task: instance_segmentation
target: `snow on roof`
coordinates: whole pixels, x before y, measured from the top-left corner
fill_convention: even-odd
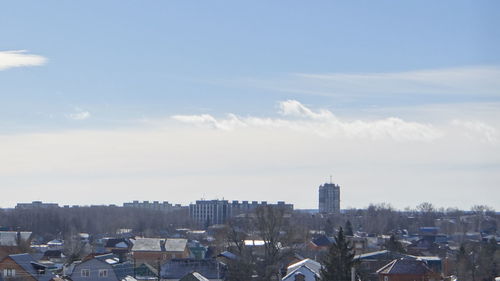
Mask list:
[[[262,240],[244,240],[245,247],[246,246],[261,246],[265,245],[265,242]]]
[[[187,243],[187,239],[170,238],[166,240],[165,246],[165,250],[168,251],[178,252],[182,252],[185,250]]]
[[[311,259],[307,258],[307,259],[302,260],[287,267],[287,274],[291,273],[293,271],[298,268],[302,266],[306,266],[312,271],[317,274],[319,274],[321,270],[322,266],[320,263]]]

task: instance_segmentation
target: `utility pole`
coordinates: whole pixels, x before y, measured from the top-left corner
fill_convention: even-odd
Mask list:
[[[475,273],[476,269],[475,260],[475,256],[474,251],[471,251],[472,259],[472,281],[475,281]]]
[[[157,277],[157,281],[161,281],[161,266],[160,259],[158,259],[157,263],[158,273]]]
[[[136,277],[136,259],[137,258],[133,257],[133,268],[134,280]]]

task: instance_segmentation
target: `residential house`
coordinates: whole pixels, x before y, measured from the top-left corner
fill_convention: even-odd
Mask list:
[[[281,279],[284,281],[315,281],[319,280],[322,266],[321,264],[313,260],[309,259],[305,259],[289,266],[288,267],[286,276]]]
[[[83,261],[76,263],[70,275],[71,281],[86,281],[90,280],[109,281],[119,281],[124,279],[128,276],[133,276],[134,272],[133,264],[129,262],[120,263],[118,258],[112,254],[105,254],[107,255],[94,256],[90,256],[84,259]]]
[[[428,267],[424,261],[419,260],[415,259],[402,258],[396,259],[379,269],[377,272],[380,281],[412,281],[416,280],[423,281],[434,281],[441,280],[441,276],[433,271]]]
[[[169,239],[157,238],[138,238],[135,242],[132,248],[132,253],[136,264],[147,263],[151,265],[160,264],[171,259],[182,258],[188,258],[190,254],[187,245],[187,239],[167,238]]]
[[[62,251],[63,250],[48,250],[44,252],[42,257],[41,260],[49,261],[55,263],[61,264],[65,262],[65,258],[66,258]]]
[[[90,258],[81,262],[80,262],[75,265],[71,274],[70,277],[72,281],[102,280],[103,281],[117,281],[118,279],[113,269],[112,265],[104,260],[95,258]]]
[[[321,235],[311,240],[308,245],[308,248],[312,250],[318,251],[327,250],[331,244],[332,244],[335,242],[334,238],[326,236],[327,235]]]
[[[364,280],[370,281],[374,281],[379,279],[378,275],[377,270],[396,259],[400,259],[402,258],[414,260],[419,260],[425,262],[425,264],[435,272],[438,273],[442,272],[442,262],[439,257],[431,256],[415,256],[391,251],[385,250],[380,250],[382,251],[377,251],[354,256],[354,259],[358,261],[359,265],[357,271],[364,276]]]
[[[13,254],[8,256],[4,258],[0,261],[0,274],[5,281],[11,280],[42,281],[49,281],[53,280],[56,276],[49,271],[48,271],[46,266],[42,264],[37,262],[30,254],[25,253],[23,254]]]
[[[124,261],[126,257],[129,253],[132,248],[133,244],[129,239],[125,238],[108,238],[104,244],[104,246],[107,252],[110,252],[116,255],[120,258],[120,260]]]

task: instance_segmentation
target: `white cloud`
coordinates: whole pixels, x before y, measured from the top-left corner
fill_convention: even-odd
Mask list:
[[[39,66],[44,64],[47,62],[47,58],[39,55],[29,54],[24,50],[17,50],[13,51],[0,51],[0,70],[5,70],[11,68],[17,67],[34,66]]]
[[[75,120],[84,120],[90,118],[91,115],[90,112],[86,111],[78,110],[78,112],[69,114],[68,115],[67,114],[68,118]]]
[[[243,127],[248,125],[235,115],[233,114],[228,114],[228,117],[226,119],[218,120],[212,116],[207,114],[203,114],[201,115],[176,115],[172,116],[172,118],[179,121],[196,125],[206,126],[210,128],[225,130],[229,130],[233,129],[237,127]]]
[[[201,115],[179,115],[173,116],[174,119],[183,122],[216,129],[229,130],[245,127],[268,128],[284,128],[307,133],[311,133],[330,138],[337,137],[360,138],[377,140],[382,139],[390,139],[400,141],[406,140],[415,141],[430,141],[441,137],[442,133],[431,125],[414,122],[408,122],[399,118],[391,117],[383,119],[366,121],[362,120],[347,121],[339,119],[330,111],[322,109],[316,112],[307,107],[295,100],[288,100],[279,103],[281,118],[240,117],[234,114],[230,114],[226,119],[218,119],[210,115],[205,114]]]
[[[491,143],[498,143],[498,131],[493,127],[489,125],[482,122],[476,121],[469,121],[453,120],[452,123],[455,126],[463,128],[466,132],[466,136],[473,138],[478,138],[479,140]]]

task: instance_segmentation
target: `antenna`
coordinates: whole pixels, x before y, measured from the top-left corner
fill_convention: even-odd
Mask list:
[[[330,184],[332,184],[332,175],[330,175]]]

